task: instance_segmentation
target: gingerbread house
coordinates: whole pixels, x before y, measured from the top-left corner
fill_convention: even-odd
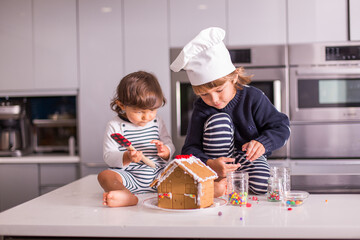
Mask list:
[[[206,165],[199,159],[192,155],[177,155],[175,159],[168,164],[163,171],[152,184],[152,186],[156,186],[158,191],[158,207],[169,209],[192,209],[209,207],[213,204],[214,196],[214,181],[217,177],[217,175],[211,168]]]

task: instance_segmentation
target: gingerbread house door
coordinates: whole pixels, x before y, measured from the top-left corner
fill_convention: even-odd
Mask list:
[[[172,200],[172,205],[173,209],[183,209],[185,208],[184,201],[185,200],[184,197],[186,197],[182,194],[174,194]]]

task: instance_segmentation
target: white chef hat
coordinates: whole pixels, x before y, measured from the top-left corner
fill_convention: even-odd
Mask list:
[[[225,32],[222,28],[212,27],[203,30],[192,40],[186,44],[178,56],[170,66],[171,71],[178,72],[182,69],[186,70],[187,74],[192,85],[197,86],[216,80],[227,75],[235,70],[235,66],[232,64],[229,52],[226,47],[223,41],[225,36]]]

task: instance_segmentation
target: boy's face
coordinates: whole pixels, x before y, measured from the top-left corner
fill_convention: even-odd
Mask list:
[[[232,100],[236,93],[236,89],[233,82],[230,81],[226,81],[223,85],[213,88],[204,92],[200,94],[199,95],[206,104],[215,108],[220,109],[224,108],[228,103]]]

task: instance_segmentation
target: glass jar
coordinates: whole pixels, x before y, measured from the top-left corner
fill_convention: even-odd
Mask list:
[[[267,200],[271,202],[281,202],[284,197],[284,190],[283,179],[278,177],[270,177],[268,180],[267,196]]]
[[[290,191],[291,189],[291,172],[290,168],[286,167],[271,167],[270,170],[270,177],[277,178],[282,178],[283,182],[283,189],[285,193]]]
[[[229,204],[234,205],[245,205],[247,204],[248,194],[248,174],[244,172],[234,171],[236,172],[231,172],[227,174],[227,190],[228,200]]]

